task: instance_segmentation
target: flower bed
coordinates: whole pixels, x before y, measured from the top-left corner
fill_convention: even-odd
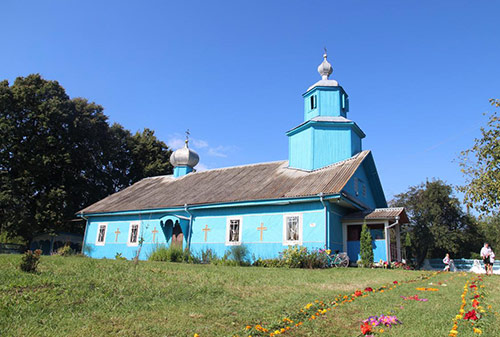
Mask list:
[[[384,328],[391,328],[392,326],[402,324],[402,322],[394,315],[386,316],[388,315],[382,315],[378,316],[371,316],[367,319],[362,322],[361,328],[361,332],[363,336],[370,337],[375,337],[374,333],[382,333],[385,331]]]
[[[453,326],[449,333],[449,337],[456,337],[459,333],[459,327],[464,327],[469,326],[474,334],[481,335],[483,332],[483,325],[486,324],[485,319],[487,316],[487,311],[482,303],[485,297],[484,286],[481,284],[483,280],[481,275],[477,275],[465,282],[461,298],[461,303],[458,314],[453,318]],[[466,308],[468,303],[470,303],[470,307]],[[491,305],[486,308],[491,309]]]
[[[316,300],[307,304],[294,314],[288,316],[274,323],[263,326],[262,323],[254,325],[247,325],[244,330],[244,336],[269,336],[271,337],[284,334],[293,329],[299,328],[306,322],[315,320],[342,306],[350,303],[359,298],[366,297],[376,293],[383,293],[394,289],[402,283],[411,283],[426,280],[438,274],[437,271],[430,275],[421,276],[415,279],[401,282],[395,281],[390,284],[385,285],[375,289],[371,287],[367,287],[363,290],[357,290],[349,294],[343,295],[340,294],[331,301],[324,301]],[[240,335],[233,335],[237,337]]]

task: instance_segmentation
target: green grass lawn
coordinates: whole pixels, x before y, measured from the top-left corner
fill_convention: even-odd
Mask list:
[[[362,320],[372,315],[387,314],[392,309],[403,324],[384,331],[383,336],[447,336],[453,325],[453,319],[459,312],[464,283],[472,278],[473,274],[449,273],[432,275],[430,279],[409,283],[405,282],[431,273],[418,271],[349,269],[310,270],[194,265],[154,262],[140,262],[136,265],[129,261],[101,260],[77,257],[42,257],[38,274],[22,273],[18,267],[21,255],[0,255],[0,336],[193,336],[196,332],[201,336],[249,336],[244,327],[259,324],[265,327],[274,327],[286,317],[295,317],[309,302],[316,306],[315,300],[330,304],[339,294],[347,295],[370,286],[375,289],[387,285],[383,292],[375,292],[343,304],[310,322],[305,316],[302,325],[286,332],[284,336],[357,336],[361,334],[360,325]],[[500,337],[498,312],[500,308],[500,276],[484,278],[482,291],[488,290],[480,299],[486,310],[485,316],[480,319],[483,336]],[[460,320],[457,336],[474,336],[469,321]],[[411,296],[417,294],[429,302],[404,301],[400,296]],[[438,292],[419,292],[416,287],[434,287],[428,283],[435,284]],[[390,285],[395,279],[401,283],[393,289]],[[471,309],[469,302],[465,309]]]

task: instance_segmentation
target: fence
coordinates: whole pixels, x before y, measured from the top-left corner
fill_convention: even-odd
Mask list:
[[[478,273],[485,273],[485,269],[482,260],[468,259],[453,259],[453,266],[451,266],[452,272],[454,268],[457,271],[462,271]],[[443,270],[445,266],[442,259],[426,259],[423,264],[422,269],[427,270]],[[495,261],[493,268],[493,274],[500,274],[500,261]]]

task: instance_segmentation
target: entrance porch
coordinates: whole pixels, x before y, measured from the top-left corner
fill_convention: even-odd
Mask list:
[[[352,213],[347,215],[342,218],[343,235],[343,248],[348,254],[351,261],[358,261],[360,258],[360,238],[362,225],[366,223],[371,233],[374,256],[374,262],[384,261],[389,263],[395,261],[401,261],[401,248],[400,229],[401,225],[408,223],[409,221],[404,208],[379,208],[372,210]]]

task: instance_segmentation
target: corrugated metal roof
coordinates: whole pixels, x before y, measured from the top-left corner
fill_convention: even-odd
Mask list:
[[[177,178],[170,176],[162,176],[146,178],[121,191],[111,195],[79,212],[88,213],[98,213],[178,207],[185,205],[194,205],[300,197],[313,196],[319,194],[330,195],[339,193],[363,161],[371,151],[363,151],[348,159],[314,171],[306,171],[288,168],[288,161],[272,162],[225,168],[193,173]]]
[[[403,207],[393,207],[391,208],[377,208],[373,210],[352,213],[344,216],[342,220],[361,220],[365,219],[367,220],[371,220],[384,219],[382,220],[390,219],[394,219],[399,215],[399,223],[409,223],[407,215]]]

